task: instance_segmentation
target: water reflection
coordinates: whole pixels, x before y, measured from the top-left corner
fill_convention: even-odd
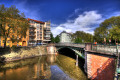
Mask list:
[[[71,59],[66,57],[66,56],[61,55],[55,56],[57,55],[50,55],[46,56],[42,56],[34,58],[28,59],[12,62],[7,63],[4,65],[0,65],[1,66],[0,71],[0,80],[71,80],[76,78],[77,79],[79,78],[75,76],[74,75],[72,76],[71,72],[69,72],[69,68],[64,67],[66,66],[66,65],[70,67],[69,65],[68,65]],[[65,62],[64,61],[65,57],[68,61],[67,63]],[[71,68],[75,68],[76,67],[72,67],[71,66],[70,70],[72,70]],[[83,73],[79,73],[85,76],[84,77],[86,77]],[[67,75],[66,73],[67,71]],[[83,79],[83,77],[81,78]]]

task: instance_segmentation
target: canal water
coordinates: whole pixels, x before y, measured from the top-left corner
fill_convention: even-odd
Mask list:
[[[57,55],[53,55],[41,56],[29,59],[20,60],[20,61],[11,62],[3,64],[0,64],[0,80],[87,80],[87,78],[83,71],[80,67],[76,67],[75,64],[75,59],[59,54]]]

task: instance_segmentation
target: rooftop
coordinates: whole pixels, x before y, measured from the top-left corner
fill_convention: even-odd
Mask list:
[[[29,21],[31,20],[36,22],[39,23],[45,24],[45,22],[40,21],[28,18],[28,22]]]

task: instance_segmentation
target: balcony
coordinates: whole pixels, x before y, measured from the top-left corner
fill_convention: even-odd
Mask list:
[[[49,39],[50,40],[46,39],[42,40],[45,41],[52,41]]]
[[[36,31],[32,30],[28,31],[31,33],[36,33]]]
[[[50,28],[45,28],[45,30],[50,30]]]
[[[51,37],[49,36],[43,36],[49,38]]]
[[[45,40],[50,40],[50,37],[44,37]]]
[[[46,32],[52,31],[50,30],[43,30]]]
[[[34,38],[30,38],[29,41],[35,41],[35,39]]]
[[[48,35],[52,34],[50,33],[52,32],[46,32],[43,34]]]
[[[29,37],[36,37],[36,35],[34,35],[30,34]]]

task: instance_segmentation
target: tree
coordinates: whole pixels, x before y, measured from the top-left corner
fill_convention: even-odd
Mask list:
[[[119,42],[120,38],[120,26],[112,26],[111,30],[110,28],[109,31],[109,38],[111,38],[115,40],[115,44],[118,39]]]
[[[82,39],[78,37],[77,37],[74,42],[77,43],[82,43]]]
[[[51,38],[51,42],[54,43],[55,41],[55,40],[52,33],[50,35]]]
[[[59,43],[60,41],[60,39],[58,35],[55,37],[55,43]]]
[[[119,32],[120,28],[119,30],[120,26],[120,16],[116,16],[118,17],[112,17],[108,19],[107,19],[100,24],[98,28],[95,29],[94,34],[94,39],[99,42],[103,42],[104,38],[106,38],[107,42],[110,38],[114,40],[114,41],[120,37],[118,36]],[[113,30],[117,30],[117,32],[115,31]]]
[[[84,43],[87,42],[93,42],[93,35],[92,34],[86,33],[82,31],[77,31],[73,34],[72,35],[72,41],[75,42],[75,40],[79,40],[77,39],[81,40],[80,39],[84,41]]]
[[[8,8],[3,5],[0,5],[0,33],[1,31],[0,37],[1,35],[4,39],[4,48],[6,48],[6,42],[8,37],[11,37],[9,38],[13,41],[16,41],[18,36],[24,36],[25,37],[26,36],[26,32],[29,26],[28,21],[23,17],[21,17],[21,16],[18,9],[17,10],[15,6],[12,6]],[[15,36],[13,35],[16,34]]]

